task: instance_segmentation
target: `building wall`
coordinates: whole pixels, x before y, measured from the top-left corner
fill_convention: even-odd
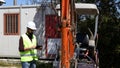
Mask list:
[[[1,7],[0,8],[0,20],[1,18],[0,27],[1,27],[0,32],[0,43],[1,41],[0,46],[0,57],[19,57],[19,50],[18,52],[19,41],[20,35],[26,32],[26,25],[28,21],[32,21],[33,20],[36,13],[36,7],[38,6],[12,6],[8,7],[5,6]],[[20,13],[20,34],[18,35],[4,35],[4,32],[3,34],[4,30],[4,16],[3,18],[4,13]]]
[[[46,49],[46,45],[45,30],[45,15],[55,14],[55,13],[50,7],[46,7],[42,8],[41,6],[34,5],[32,6],[8,6],[10,7],[4,6],[0,6],[0,20],[1,18],[0,27],[1,27],[0,32],[0,42],[1,40],[0,47],[0,57],[19,57],[19,53],[18,49],[19,45],[19,41],[20,35],[21,35],[26,32],[26,25],[28,21],[34,21],[36,25],[37,29],[35,33],[34,33],[37,37],[38,44],[43,46],[42,53],[42,57],[45,57],[46,50],[51,51],[52,48],[55,52],[54,48],[57,48],[55,47],[53,48],[54,45],[56,45],[52,40],[52,43],[50,39],[50,42],[48,38],[48,44],[47,44],[49,48]],[[6,13],[20,13],[20,34],[18,35],[4,35],[3,31],[4,29],[4,19],[3,14]],[[41,51],[38,51],[40,58],[41,56]],[[58,43],[56,42],[58,45],[60,41],[57,40],[59,39],[55,40],[59,42]],[[56,39],[51,39],[53,40],[54,40]]]

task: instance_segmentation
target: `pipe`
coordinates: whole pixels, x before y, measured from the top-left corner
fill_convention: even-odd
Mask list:
[[[14,6],[17,5],[17,0],[13,0],[13,4]]]
[[[95,39],[97,34],[98,26],[98,15],[96,16],[95,27],[94,38]]]

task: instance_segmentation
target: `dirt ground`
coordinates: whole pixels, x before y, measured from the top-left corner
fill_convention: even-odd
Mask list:
[[[0,68],[19,68],[17,67],[4,67],[0,66]]]

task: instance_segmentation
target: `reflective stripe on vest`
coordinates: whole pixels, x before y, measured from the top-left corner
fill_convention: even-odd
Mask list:
[[[37,55],[37,50],[35,49],[31,49],[31,50],[20,52],[21,57],[21,61],[27,61],[38,60]],[[36,46],[36,38],[33,34],[33,37],[32,42],[26,34],[24,34],[22,35],[24,48],[29,48],[33,46]]]

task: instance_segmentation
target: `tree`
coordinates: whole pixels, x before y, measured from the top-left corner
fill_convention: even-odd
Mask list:
[[[106,61],[105,63],[103,59],[103,62],[101,59],[101,63],[104,63],[100,65],[102,65],[102,67],[111,68],[109,67],[119,68],[116,66],[119,66],[119,62],[118,64],[119,60],[118,62],[114,62],[118,60],[117,56],[118,57],[119,57],[119,53],[116,53],[117,49],[120,44],[119,42],[120,38],[119,36],[120,32],[119,23],[120,25],[119,21],[120,19],[118,19],[118,16],[120,16],[118,10],[117,12],[117,8],[115,2],[116,1],[110,0],[101,0],[98,6],[100,10],[100,21],[99,19],[100,25],[99,33],[100,37],[99,44],[101,58],[106,60]],[[108,64],[105,64],[106,63]]]

